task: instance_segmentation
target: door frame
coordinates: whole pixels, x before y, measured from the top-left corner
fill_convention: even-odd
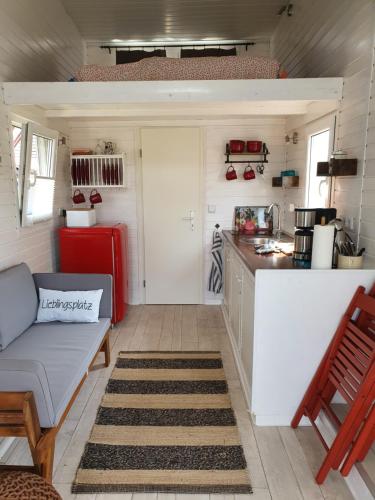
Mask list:
[[[329,140],[329,154],[333,152],[336,146],[337,110],[308,123],[305,127],[306,133],[306,164],[305,173],[306,179],[305,183],[304,202],[306,207],[308,205],[308,201],[310,185],[309,175],[310,177],[310,145],[312,136],[316,135],[329,129],[331,132]],[[333,177],[328,178],[328,188],[329,192],[328,199],[328,204],[330,201],[332,206],[333,202],[332,195],[334,191]]]
[[[137,234],[139,251],[138,262],[139,287],[138,292],[141,304],[146,304],[146,291],[144,286],[145,276],[145,245],[144,222],[143,197],[143,167],[141,153],[142,142],[141,139],[141,131],[145,129],[172,128],[195,128],[199,130],[200,142],[200,154],[199,177],[198,181],[199,189],[199,206],[201,221],[201,233],[200,237],[201,245],[201,250],[199,270],[201,284],[199,295],[199,303],[203,304],[205,285],[204,265],[205,237],[204,239],[206,223],[204,216],[205,196],[204,183],[206,168],[206,161],[204,153],[205,149],[205,140],[204,127],[199,125],[190,124],[184,125],[178,125],[168,122],[163,124],[139,126],[136,135],[136,180],[135,178],[136,185],[137,227],[138,227]]]

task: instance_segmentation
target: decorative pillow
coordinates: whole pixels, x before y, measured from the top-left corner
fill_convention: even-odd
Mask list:
[[[62,291],[39,288],[39,305],[37,317],[37,322],[49,322],[54,321],[83,323],[98,322],[100,302],[102,295],[104,289],[85,291]]]

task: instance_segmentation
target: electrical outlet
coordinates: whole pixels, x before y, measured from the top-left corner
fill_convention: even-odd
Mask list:
[[[216,213],[216,205],[208,205],[208,213],[212,213],[210,214]]]
[[[343,220],[342,221],[344,228],[347,228],[348,226],[348,219],[345,215],[341,214],[336,218]]]
[[[289,212],[294,212],[295,210],[295,204],[291,203],[289,205]]]

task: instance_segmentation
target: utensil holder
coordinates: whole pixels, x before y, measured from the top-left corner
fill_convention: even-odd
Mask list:
[[[363,262],[363,256],[347,256],[339,254],[338,257],[338,268],[341,269],[358,269],[362,268]]]

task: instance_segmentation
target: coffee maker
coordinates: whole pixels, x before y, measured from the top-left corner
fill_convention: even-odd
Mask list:
[[[295,208],[295,223],[294,246],[293,259],[301,261],[309,262],[311,261],[313,237],[314,232],[313,230],[315,224],[320,224],[324,216],[326,223],[336,218],[336,214],[337,212],[335,208]]]

